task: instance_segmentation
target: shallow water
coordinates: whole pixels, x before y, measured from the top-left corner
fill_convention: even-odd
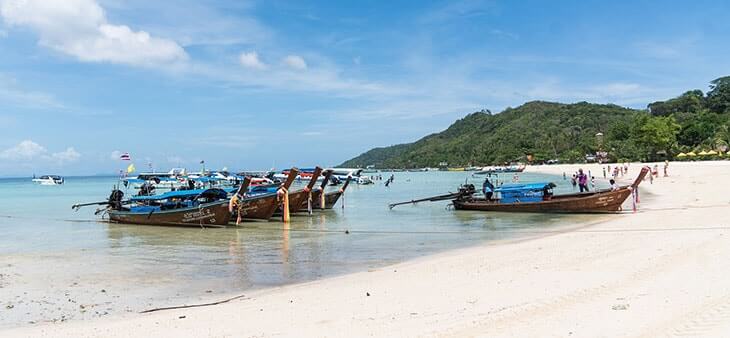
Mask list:
[[[482,177],[474,178],[467,172],[421,172],[415,173],[395,173],[395,182],[386,188],[381,180],[370,186],[351,185],[344,200],[340,200],[334,210],[294,216],[288,230],[279,222],[251,222],[239,227],[209,229],[124,225],[99,222],[92,206],[75,213],[69,208],[73,203],[103,200],[117,180],[112,177],[68,177],[64,186],[42,186],[33,184],[29,179],[0,179],[0,328],[49,321],[84,319],[128,312],[135,312],[154,307],[196,302],[202,299],[218,298],[252,289],[304,281],[382,266],[450,249],[483,244],[496,240],[537,235],[537,230],[588,221],[599,216],[582,215],[498,214],[447,210],[448,201],[401,206],[389,211],[388,203],[441,194],[454,190],[466,180],[481,186]],[[572,187],[560,177],[550,177],[526,173],[520,175],[522,182],[551,181],[557,183],[556,193],[572,191]],[[381,173],[384,179],[391,173]],[[512,175],[502,177],[511,181]]]

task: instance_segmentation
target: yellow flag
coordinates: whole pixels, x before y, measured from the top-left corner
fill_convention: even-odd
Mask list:
[[[135,164],[130,164],[127,169],[127,173],[133,173],[136,169],[134,165]]]

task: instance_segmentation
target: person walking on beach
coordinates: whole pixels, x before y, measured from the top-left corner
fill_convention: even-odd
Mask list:
[[[603,167],[603,175],[604,179],[607,178],[607,172],[606,167]]]
[[[669,164],[668,160],[665,160],[663,171],[664,173],[664,177],[668,177],[668,168]]]
[[[577,179],[578,177],[578,182],[579,190],[580,192],[589,191],[587,184],[588,180],[588,176],[584,173],[582,169],[579,169]]]

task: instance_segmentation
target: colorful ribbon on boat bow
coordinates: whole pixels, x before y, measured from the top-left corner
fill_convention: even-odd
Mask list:
[[[312,215],[312,192],[310,188],[308,187],[306,187],[303,189],[305,193],[306,191],[307,197],[307,206],[308,214]]]
[[[282,187],[277,190],[277,199],[281,204],[282,208],[282,212],[283,222],[285,223],[289,223],[290,219],[289,200],[288,190],[284,187]]]
[[[629,187],[630,191],[631,189],[632,205],[632,209],[634,213],[637,211],[637,205],[639,202],[639,197],[638,188]]]
[[[324,210],[325,208],[325,190],[323,187],[320,192],[320,209]]]
[[[236,225],[239,225],[242,219],[243,213],[243,203],[240,203],[240,200],[245,197],[238,194],[235,194],[231,199],[229,202],[229,213],[233,213],[234,207],[237,211],[237,214]]]

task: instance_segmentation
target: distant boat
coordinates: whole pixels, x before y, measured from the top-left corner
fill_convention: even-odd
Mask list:
[[[506,173],[516,173],[523,172],[526,167],[523,163],[520,165],[516,165],[496,167],[485,167],[473,174],[477,175],[491,174]]]
[[[56,175],[44,175],[37,178],[33,178],[32,181],[35,182],[39,183],[41,185],[60,185],[64,184],[64,178],[60,176]]]

